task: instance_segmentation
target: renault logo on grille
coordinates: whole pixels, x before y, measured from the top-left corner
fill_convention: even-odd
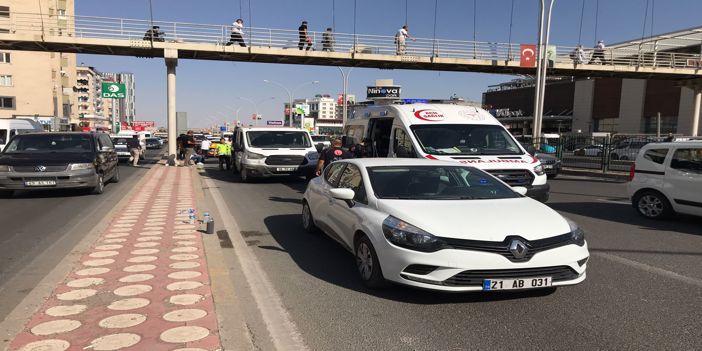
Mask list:
[[[40,172],[44,172],[46,171],[46,167],[42,165],[39,165],[35,167],[35,171]]]
[[[525,243],[518,239],[514,239],[511,243],[509,249],[509,250],[515,258],[520,259],[525,257],[528,251],[528,249]]]

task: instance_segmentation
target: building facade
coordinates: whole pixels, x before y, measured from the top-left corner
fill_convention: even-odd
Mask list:
[[[99,131],[107,131],[111,130],[111,122],[113,106],[112,99],[103,99],[101,93],[103,79],[99,72],[92,67],[86,66],[78,66],[76,69],[77,80],[76,81],[77,109],[79,122],[79,126],[82,130]]]
[[[15,51],[0,51],[0,118],[22,117],[35,119],[43,125],[46,130],[77,130],[79,122],[76,107],[77,99],[74,89],[76,77],[76,54]],[[74,0],[40,0],[36,1],[18,0],[1,0],[0,5],[0,31],[9,32],[11,23],[24,13],[44,13],[46,18],[56,25],[46,30],[59,31],[55,34],[62,35],[64,29],[67,36],[69,28],[73,26]]]

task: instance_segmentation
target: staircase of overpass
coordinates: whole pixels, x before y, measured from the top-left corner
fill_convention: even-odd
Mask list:
[[[260,28],[246,28],[244,35],[246,46],[226,45],[230,38],[231,26],[88,16],[69,16],[29,13],[12,13],[11,17],[0,19],[0,49],[152,57],[174,57],[184,59],[192,59],[379,68],[477,72],[532,75],[536,68],[520,66],[520,44],[422,38],[408,40],[406,52],[398,53],[394,36],[334,33],[333,51],[322,51],[322,32],[308,32],[314,45],[312,50],[298,50],[298,30]],[[622,45],[605,49],[603,61],[596,64],[576,63],[571,54],[575,47],[559,47],[548,70],[550,75],[585,77],[607,76],[629,78],[653,78],[683,80],[701,78],[700,53],[664,51],[656,51],[655,46],[637,45]],[[144,40],[146,31],[157,24],[164,33],[163,41]],[[594,49],[585,49],[585,58],[591,57]]]

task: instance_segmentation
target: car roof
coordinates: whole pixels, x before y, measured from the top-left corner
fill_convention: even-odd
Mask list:
[[[343,161],[363,167],[392,166],[438,166],[467,167],[472,168],[471,166],[467,166],[462,164],[450,161],[444,161],[415,158],[360,158],[356,159],[347,159]]]
[[[644,148],[665,147],[702,147],[702,140],[688,140],[687,141],[683,141],[661,142],[654,142],[646,144]]]

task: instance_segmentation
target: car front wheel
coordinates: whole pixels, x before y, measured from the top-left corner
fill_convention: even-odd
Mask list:
[[[357,240],[355,247],[355,254],[357,270],[363,284],[369,288],[376,289],[385,287],[387,283],[383,276],[378,258],[370,239],[364,235]]]
[[[97,177],[97,182],[96,186],[92,189],[92,193],[95,194],[102,194],[104,191],[104,175],[102,174],[98,174]]]
[[[239,173],[242,182],[248,182],[250,181],[250,177],[248,174],[248,170],[244,167],[240,167],[241,169]]]
[[[639,214],[647,218],[654,219],[661,219],[670,217],[673,213],[672,207],[666,197],[662,194],[656,191],[644,191],[635,195],[633,199],[632,204]]]

